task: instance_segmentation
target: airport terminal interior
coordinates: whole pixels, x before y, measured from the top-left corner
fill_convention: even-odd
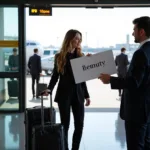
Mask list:
[[[33,55],[33,50],[37,48],[41,57],[42,73],[40,77],[40,83],[44,83],[48,85],[51,78],[51,74],[54,64],[54,57],[57,52],[59,52],[65,33],[70,29],[76,29],[82,32],[82,50],[85,55],[88,53],[94,54],[110,50],[113,52],[114,59],[119,54],[122,47],[126,47],[126,53],[130,62],[133,54],[139,45],[134,42],[134,38],[132,37],[133,27],[132,22],[134,18],[145,15],[149,15],[149,7],[122,7],[107,8],[95,7],[88,8],[82,7],[50,7],[40,6],[41,9],[50,9],[50,14],[36,14],[36,10],[40,9],[35,5],[31,7],[27,5],[21,6],[16,5],[0,5],[0,150],[25,150],[25,134],[24,113],[26,108],[36,107],[41,105],[41,97],[37,98],[33,98],[31,86],[32,82],[30,73],[27,64],[30,56]],[[120,119],[119,113],[120,105],[120,98],[117,90],[111,90],[110,84],[104,85],[99,79],[96,78],[86,81],[92,104],[88,107],[85,106],[85,118],[82,142],[81,140],[80,150],[126,150],[126,143],[124,127],[124,121]],[[74,127],[73,117],[71,114],[71,122],[69,132],[69,147],[71,148],[72,135]],[[14,54],[17,58],[18,67],[11,68],[11,58]],[[57,103],[52,103],[56,110],[56,122],[60,124],[60,118]],[[44,96],[44,106],[49,108],[50,104],[49,96]],[[57,87],[56,83],[52,97],[55,97]],[[113,76],[117,76],[116,72]],[[15,48],[16,52],[13,51]]]

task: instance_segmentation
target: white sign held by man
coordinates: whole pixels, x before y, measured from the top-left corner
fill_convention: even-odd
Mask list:
[[[85,56],[78,58],[70,60],[75,80],[76,83],[80,83],[86,81],[97,78],[100,76],[100,73],[114,74],[117,73],[116,68],[115,62],[114,59],[112,50],[108,50],[110,51],[106,51],[91,55],[92,56]]]

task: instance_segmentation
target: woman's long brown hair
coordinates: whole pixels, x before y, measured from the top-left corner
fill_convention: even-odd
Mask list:
[[[78,32],[80,34],[81,38],[82,41],[82,35],[78,30],[74,30],[72,29],[67,32],[63,41],[62,46],[60,50],[60,52],[57,58],[56,57],[57,67],[57,71],[62,74],[64,74],[64,67],[66,63],[66,57],[67,53],[71,51],[72,49],[72,41]],[[82,51],[81,53],[81,48],[78,48],[77,51],[77,55],[79,56],[83,56]]]

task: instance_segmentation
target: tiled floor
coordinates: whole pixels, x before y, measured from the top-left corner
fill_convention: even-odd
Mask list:
[[[96,113],[86,112],[85,116],[85,120],[84,131],[80,148],[80,150],[124,150],[126,149],[125,136],[124,129],[124,125],[123,121],[118,118],[118,113],[116,112],[112,113],[108,112],[104,112]],[[24,135],[25,137],[24,126],[24,114],[7,114],[5,115],[0,115],[0,150],[24,150],[25,140]],[[73,129],[73,118],[71,118],[71,122],[69,134],[69,143],[71,146],[71,141]],[[56,113],[57,122],[60,122],[59,115],[60,114]]]

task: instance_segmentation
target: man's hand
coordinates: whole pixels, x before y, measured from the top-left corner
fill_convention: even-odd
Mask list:
[[[105,84],[109,84],[110,82],[110,75],[108,74],[100,74],[99,79]]]
[[[89,106],[91,102],[89,98],[87,98],[86,101],[85,106]]]

